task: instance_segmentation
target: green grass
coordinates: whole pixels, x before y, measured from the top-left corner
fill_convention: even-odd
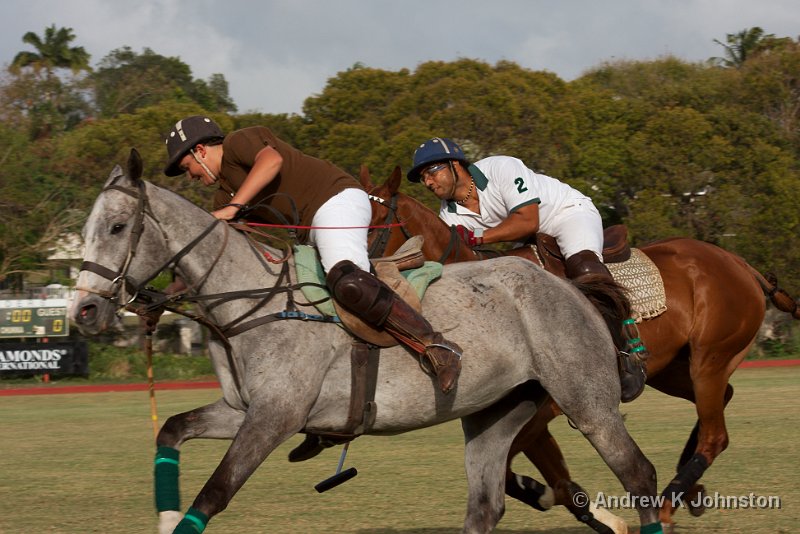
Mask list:
[[[152,492],[153,439],[147,392],[72,395],[0,397],[2,468],[0,479],[0,533],[156,532]],[[454,422],[396,437],[361,437],[352,444],[345,467],[358,467],[358,477],[325,494],[317,494],[312,486],[334,472],[341,448],[329,449],[316,459],[299,464],[286,463],[286,453],[302,439],[298,435],[281,447],[264,463],[222,514],[211,521],[207,533],[312,533],[441,534],[460,531],[467,493],[463,470],[463,447],[459,424]],[[726,413],[732,443],[702,478],[709,491],[727,495],[776,495],[782,497],[782,510],[710,510],[698,519],[681,510],[676,517],[680,532],[794,532],[800,516],[800,489],[796,481],[799,454],[797,416],[800,405],[800,368],[740,369],[734,376],[735,395]],[[621,406],[630,430],[659,472],[659,489],[666,484],[695,419],[692,405],[649,390],[636,403]],[[621,486],[578,432],[570,428],[562,416],[551,427],[565,452],[573,477],[591,494],[622,495]],[[542,514],[509,499],[506,514],[496,531],[502,534],[546,533],[569,534],[588,533],[562,508]],[[187,508],[227,448],[227,442],[196,440],[183,446],[181,460],[182,506]],[[160,418],[213,401],[219,396],[216,390],[158,391],[157,398]],[[518,457],[515,470],[534,475],[529,465]],[[617,512],[631,522],[636,516],[630,509]]]

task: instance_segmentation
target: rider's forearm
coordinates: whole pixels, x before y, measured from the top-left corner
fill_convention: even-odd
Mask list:
[[[531,217],[530,214],[523,215],[521,214],[513,213],[508,218],[495,227],[484,230],[483,242],[488,244],[493,243],[517,241],[525,241],[534,235],[539,230],[538,217]]]

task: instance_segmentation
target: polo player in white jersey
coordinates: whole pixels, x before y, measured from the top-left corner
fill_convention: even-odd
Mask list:
[[[614,280],[602,261],[603,235],[602,218],[590,198],[563,182],[530,169],[519,159],[507,156],[491,156],[471,164],[458,144],[447,138],[436,137],[424,142],[415,150],[412,167],[407,176],[411,182],[421,182],[441,200],[439,217],[450,226],[455,226],[462,238],[472,247],[490,243],[509,242],[521,243],[532,242],[537,232],[543,232],[554,237],[565,259],[565,273],[569,279],[580,279],[583,275],[598,274]],[[622,402],[629,402],[641,394],[646,379],[643,362],[647,355],[644,345],[637,339],[633,372],[621,372]]]

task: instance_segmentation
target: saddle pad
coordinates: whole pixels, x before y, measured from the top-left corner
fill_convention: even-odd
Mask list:
[[[645,319],[650,319],[658,316],[667,310],[665,292],[662,278],[655,264],[640,249],[632,248],[630,260],[620,263],[610,263],[606,264],[615,281],[627,290],[629,299],[632,307],[633,317],[638,323]]]
[[[294,245],[295,266],[299,283],[313,283],[325,286],[325,275],[315,248],[307,245]],[[443,266],[439,262],[426,261],[420,268],[406,270],[401,272],[417,294],[421,301],[428,286],[442,274]],[[302,293],[309,302],[327,299],[315,306],[322,314],[333,317],[337,316],[328,288],[313,286],[302,286]]]

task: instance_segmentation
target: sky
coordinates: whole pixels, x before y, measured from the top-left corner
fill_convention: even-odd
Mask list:
[[[796,0],[479,0],[135,0],[4,0],[0,22],[0,65],[6,67],[20,50],[36,51],[21,40],[29,30],[43,37],[46,26],[71,27],[76,37],[71,46],[84,46],[94,66],[111,51],[127,45],[140,54],[146,47],[163,56],[177,57],[190,66],[194,77],[206,80],[213,74],[222,73],[229,84],[229,93],[241,112],[301,113],[304,99],[321,93],[329,79],[358,63],[378,69],[414,71],[419,64],[430,60],[452,61],[463,57],[493,63],[506,59],[528,69],[549,71],[568,81],[605,62],[619,60],[652,60],[669,55],[694,63],[725,54],[715,39],[725,42],[726,35],[756,26],[779,37],[797,38],[800,33],[800,3]]]

